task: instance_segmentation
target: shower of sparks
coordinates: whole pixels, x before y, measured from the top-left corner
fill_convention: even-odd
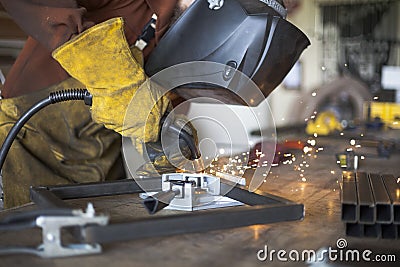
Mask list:
[[[206,174],[207,173],[214,175],[217,173],[224,173],[229,174],[235,176],[242,176],[246,170],[251,168],[252,167],[247,165],[247,164],[249,160],[249,155],[248,151],[247,153],[242,153],[242,154],[230,157],[215,157],[209,166],[206,170]]]

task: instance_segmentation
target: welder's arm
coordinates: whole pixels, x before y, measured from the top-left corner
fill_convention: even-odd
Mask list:
[[[137,90],[147,79],[141,66],[132,55],[124,34],[122,19],[115,19],[96,25],[91,22],[84,21],[85,8],[78,7],[76,1],[68,0],[55,1],[51,0],[0,0],[8,12],[27,34],[32,36],[53,52],[53,56],[70,75],[84,84],[93,96],[92,117],[98,123],[104,124],[108,128],[131,138],[139,150],[143,142],[158,142],[160,126],[159,122],[169,106],[169,101],[156,90]],[[130,112],[127,121],[132,123],[124,124],[124,118],[127,106],[135,93],[138,101],[136,112]],[[147,110],[151,110],[150,115]]]
[[[73,37],[79,34],[88,28],[94,25],[94,23],[90,21],[84,20],[85,8],[79,7],[76,0],[17,0],[0,0],[0,2],[13,19],[24,31],[26,33],[34,38],[50,51],[52,51]]]
[[[0,0],[6,10],[23,30],[53,52],[54,57],[70,75],[84,84],[93,96],[92,116],[95,121],[126,136],[154,142],[158,134],[160,117],[164,114],[169,103],[167,99],[163,97],[155,107],[148,121],[149,126],[147,138],[143,136],[143,123],[147,120],[140,114],[135,114],[135,124],[123,129],[123,122],[125,110],[137,88],[144,83],[146,77],[142,68],[132,56],[124,34],[122,19],[117,19],[97,25],[89,21],[84,21],[85,8],[79,7],[76,0]],[[138,92],[142,111],[147,106],[152,106],[160,96],[154,95],[148,90]]]
[[[96,122],[104,124],[108,128],[132,139],[137,149],[141,150],[143,144],[154,144],[152,151],[156,152],[152,160],[155,170],[159,172],[170,172],[176,169],[167,159],[167,153],[169,158],[180,157],[183,153],[186,158],[191,156],[188,150],[188,144],[183,144],[183,150],[181,154],[178,147],[174,147],[165,151],[153,148],[159,147],[161,127],[160,122],[170,106],[170,101],[163,94],[162,90],[149,82],[141,65],[136,61],[126,40],[123,29],[123,20],[119,18],[114,18],[92,27],[55,50],[52,55],[70,75],[82,82],[93,96],[92,117]],[[185,126],[185,122],[179,122],[178,117],[164,125],[181,125],[178,129]],[[150,175],[154,174],[146,163],[141,170],[142,174]],[[194,130],[189,133],[197,145]],[[183,158],[177,162],[186,161]]]
[[[119,18],[114,18],[94,26],[72,39],[53,51],[52,55],[71,76],[82,82],[93,96],[92,115],[94,121],[104,124],[106,127],[133,139],[139,139],[144,142],[153,142],[157,141],[160,128],[159,121],[168,108],[169,102],[158,90],[150,90],[144,70],[132,55],[123,31],[123,20]],[[126,122],[128,122],[124,124],[126,110],[134,94],[137,101],[135,112],[128,112]],[[145,88],[141,90],[137,89],[144,84]]]
[[[93,96],[92,117],[96,122],[104,124],[108,128],[113,130],[131,139],[140,153],[144,143],[148,149],[150,144],[154,153],[151,160],[154,168],[145,164],[141,170],[141,174],[149,175],[156,174],[153,170],[160,172],[173,172],[186,158],[179,159],[183,155],[189,159],[194,152],[188,150],[188,143],[169,148],[165,152],[160,145],[161,119],[167,112],[170,106],[170,100],[164,96],[162,90],[149,82],[142,67],[135,59],[125,37],[123,29],[123,20],[119,18],[114,18],[92,27],[55,50],[52,55],[70,75],[82,82]],[[193,142],[197,145],[195,130],[179,118],[175,117],[163,126],[172,129],[185,128]],[[167,159],[174,159],[175,167]],[[199,169],[203,168],[200,163]]]

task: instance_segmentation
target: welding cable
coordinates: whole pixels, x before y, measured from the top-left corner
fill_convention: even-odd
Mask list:
[[[53,92],[46,98],[38,102],[22,115],[12,128],[8,134],[0,150],[0,171],[4,164],[6,157],[11,146],[14,140],[19,132],[25,124],[32,116],[45,107],[52,104],[68,101],[75,100],[83,100],[85,104],[91,106],[92,104],[92,95],[85,89],[70,89],[66,90]],[[184,129],[180,130],[174,127],[170,127],[170,130],[174,131],[181,138],[186,142],[191,152],[193,159],[197,159],[201,158],[201,154],[193,139],[193,137],[186,131]]]
[[[50,93],[48,97],[42,100],[37,103],[24,113],[11,129],[8,134],[0,150],[0,171],[4,164],[6,157],[11,146],[14,140],[19,132],[25,124],[32,116],[45,107],[52,104],[73,100],[83,100],[87,106],[92,104],[92,95],[85,89],[67,89],[69,90],[64,90]]]

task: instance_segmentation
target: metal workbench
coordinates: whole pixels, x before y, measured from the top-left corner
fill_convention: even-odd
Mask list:
[[[95,255],[56,259],[44,259],[30,255],[18,255],[0,256],[0,266],[89,266],[246,266],[306,266],[306,262],[280,262],[275,258],[273,263],[257,260],[257,252],[265,248],[277,250],[317,250],[328,247],[335,247],[338,239],[343,238],[347,241],[348,247],[360,249],[369,249],[377,254],[396,254],[398,262],[382,266],[399,266],[400,258],[400,240],[346,237],[345,226],[341,219],[340,184],[342,171],[336,163],[335,153],[342,151],[349,144],[341,139],[317,138],[316,148],[322,148],[318,153],[304,154],[300,152],[296,153],[296,161],[290,164],[273,167],[260,189],[265,192],[286,198],[292,201],[305,204],[305,220],[244,227],[232,229],[164,237],[157,237],[103,244],[103,253]],[[75,207],[84,207],[90,199],[97,211],[111,214],[111,223],[124,222],[136,218],[149,216],[141,204],[138,195],[122,195],[89,199],[69,200],[68,203]],[[388,173],[400,178],[400,154],[394,154],[388,159],[368,157],[361,161],[359,170],[366,172]],[[41,241],[40,231],[30,231],[26,232],[0,232],[0,245],[10,245],[14,244],[33,245]],[[362,262],[337,262],[332,265],[310,265],[313,266],[376,266]],[[177,213],[176,211],[164,210],[153,216],[163,216]],[[34,205],[31,204],[15,209],[19,211],[33,209]],[[11,211],[2,211],[0,217],[6,216]]]

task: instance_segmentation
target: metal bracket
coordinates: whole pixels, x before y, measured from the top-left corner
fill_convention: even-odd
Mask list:
[[[36,219],[36,225],[42,228],[42,233],[43,243],[37,248],[37,255],[46,258],[71,256],[93,254],[102,252],[101,246],[96,243],[90,244],[84,243],[63,245],[61,242],[61,229],[65,227],[73,227],[78,226],[82,229],[88,225],[106,225],[108,222],[108,217],[104,215],[95,216],[93,207],[89,204],[86,213],[79,210],[74,211],[74,216],[41,216]]]
[[[220,178],[209,175],[201,174],[177,173],[172,173],[168,174],[162,174],[162,190],[164,191],[177,190],[179,193],[170,201],[169,206],[174,208],[180,210],[192,211],[195,206],[199,206],[206,203],[212,202],[213,196],[217,196],[220,195]]]
[[[91,203],[89,203],[86,212],[79,210],[71,210],[70,214],[60,215],[55,214],[53,215],[40,215],[33,219],[32,223],[28,222],[32,220],[28,216],[21,225],[19,215],[15,216],[15,222],[13,222],[13,216],[8,217],[8,223],[2,225],[1,229],[5,227],[9,230],[19,230],[36,226],[42,228],[42,243],[37,248],[23,247],[0,248],[0,254],[13,254],[24,253],[33,254],[45,258],[52,258],[74,256],[100,253],[102,250],[101,246],[97,243],[87,243],[63,244],[61,229],[68,227],[73,227],[83,232],[84,228],[90,225],[107,225],[108,221],[108,216],[102,215],[96,215],[93,207]]]

